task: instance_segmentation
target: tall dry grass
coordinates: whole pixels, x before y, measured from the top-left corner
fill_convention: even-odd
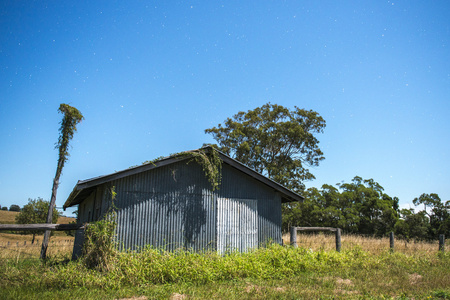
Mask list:
[[[29,234],[16,234],[0,232],[0,259],[16,259],[16,260],[24,258],[39,258],[41,249],[43,234],[37,235],[34,244],[31,244],[33,235]],[[48,255],[53,256],[71,256],[74,241],[74,237],[69,236],[68,237],[64,231],[56,231],[51,238],[48,251]],[[15,224],[15,218],[20,212],[2,211],[0,209],[0,224]],[[57,223],[60,224],[67,224],[76,220],[75,218],[67,217],[59,217]]]
[[[31,244],[32,239],[32,235],[22,235],[16,234],[0,233],[0,259],[15,259],[17,260],[27,258],[38,259],[40,255],[42,241],[43,235],[37,235],[34,244]],[[66,256],[70,257],[73,249],[74,237],[68,236],[54,236],[51,237],[48,249],[48,255],[53,257],[57,256],[62,257]]]
[[[8,211],[4,211],[0,210],[0,224],[15,224],[15,218],[19,213],[20,212]],[[70,217],[66,217],[62,216],[58,218],[57,224],[68,224],[68,223],[76,221],[76,218]]]
[[[10,211],[6,211],[0,210],[0,224],[14,224],[15,222],[15,217],[20,213],[18,212]]]
[[[347,235],[343,234],[341,237],[341,250],[350,250],[356,248],[375,254],[378,254],[386,251],[390,249],[390,242],[389,237],[378,238],[374,237],[368,237],[357,235]],[[310,233],[306,234],[300,233],[297,234],[297,245],[304,248],[311,249],[315,251],[320,250],[334,250],[336,246],[334,233],[325,233],[320,232],[316,233]],[[433,242],[415,241],[409,241],[398,239],[394,239],[394,251],[407,254],[416,253],[436,253],[439,248],[439,244],[437,240]],[[283,234],[283,243],[286,245],[290,244],[290,237],[289,233]]]

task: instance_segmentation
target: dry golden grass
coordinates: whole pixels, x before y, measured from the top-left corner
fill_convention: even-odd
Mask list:
[[[366,237],[355,235],[343,235],[341,237],[341,250],[349,250],[358,247],[365,251],[366,251],[376,254],[386,251],[390,249],[390,244],[389,237],[382,238]],[[311,249],[316,251],[321,249],[326,250],[334,250],[336,246],[335,241],[335,233],[329,233],[305,234],[297,233],[297,245],[300,247]],[[433,242],[411,241],[409,243],[405,240],[395,239],[394,244],[394,250],[403,253],[414,253],[418,252],[429,253],[434,253],[438,251],[439,246],[438,241]],[[290,235],[288,233],[283,235],[283,243],[286,245],[290,243]]]
[[[14,224],[15,222],[15,217],[20,213],[18,212],[8,211],[4,211],[0,210],[0,224]]]
[[[0,233],[0,259],[11,258],[17,259],[26,258],[39,258],[43,236],[44,235],[37,235],[34,244],[31,244],[32,239],[32,235],[24,235],[16,234]],[[48,251],[48,256],[59,256],[70,255],[73,249],[74,237],[68,236],[51,236]]]
[[[13,258],[17,259],[24,258],[39,258],[43,235],[37,235],[34,244],[31,244],[32,240],[32,235],[28,233],[27,235],[6,233],[0,232],[0,259],[9,258]],[[65,255],[70,254],[73,247],[74,237],[69,236],[68,237],[64,231],[56,231],[50,239],[50,243],[48,249],[48,256]],[[14,224],[16,215],[20,212],[0,211],[0,224]],[[75,218],[65,217],[60,217],[57,222],[59,224],[67,224],[76,220]]]
[[[19,213],[20,212],[8,211],[4,211],[0,210],[0,224],[14,224],[15,222],[15,218]],[[59,224],[67,224],[71,222],[76,221],[76,219],[71,217],[60,217],[57,222]]]
[[[69,224],[71,222],[75,222],[76,220],[76,218],[68,217],[59,217],[57,223],[58,224]]]

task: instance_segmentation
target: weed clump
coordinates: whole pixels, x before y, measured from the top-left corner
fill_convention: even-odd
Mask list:
[[[85,232],[85,238],[83,246],[83,256],[82,260],[85,266],[90,269],[95,269],[99,271],[110,271],[112,267],[112,263],[117,254],[117,250],[115,238],[116,221],[117,215],[114,204],[114,201],[116,194],[113,186],[111,189],[112,203],[109,210],[105,215],[102,220],[87,225]]]

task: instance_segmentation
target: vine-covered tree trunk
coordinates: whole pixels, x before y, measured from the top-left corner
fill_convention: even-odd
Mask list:
[[[62,164],[61,159],[59,159],[58,164],[57,170],[53,183],[51,200],[50,203],[46,223],[51,224],[52,222],[53,212],[54,206],[55,208],[57,190],[59,185],[59,179],[61,174],[63,162]],[[50,230],[46,230],[44,233],[43,243],[42,244],[40,256],[41,259],[45,259],[51,232]]]
[[[59,152],[58,162],[55,177],[53,181],[52,194],[47,217],[47,223],[50,224],[52,223],[52,219],[53,209],[55,206],[56,199],[56,195],[59,184],[59,179],[65,162],[68,160],[69,152],[68,153],[69,142],[73,137],[74,133],[76,130],[76,125],[84,118],[80,112],[77,109],[66,104],[61,104],[58,110],[59,112],[65,114],[61,122],[60,133],[57,145]],[[41,250],[40,258],[45,260],[49,240],[51,231],[47,230],[45,232]]]

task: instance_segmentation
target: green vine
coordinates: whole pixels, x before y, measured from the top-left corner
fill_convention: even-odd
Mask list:
[[[189,163],[193,160],[199,164],[202,168],[204,173],[212,187],[212,191],[218,189],[221,182],[222,176],[222,161],[219,156],[217,150],[212,147],[206,147],[191,151],[183,152],[178,155],[182,156],[187,154],[193,158],[186,163]]]
[[[219,188],[221,183],[222,175],[222,161],[219,156],[217,149],[213,145],[209,145],[196,150],[175,153],[170,155],[169,157],[176,158],[184,158],[188,157],[190,158],[187,163],[188,164],[193,161],[197,162],[202,168],[204,173],[208,180],[211,185],[213,191]],[[152,164],[156,167],[155,162],[156,162],[167,157],[160,156],[158,158],[148,161],[143,162],[141,165]],[[139,165],[135,165],[128,168],[133,168]]]
[[[106,271],[110,270],[112,261],[116,255],[116,244],[114,234],[115,232],[117,215],[114,201],[117,194],[114,185],[109,191],[111,195],[111,205],[108,210],[108,211],[102,219],[93,223],[87,225],[85,232],[85,239],[83,247],[83,260],[84,264],[87,268],[96,269],[100,271]]]

